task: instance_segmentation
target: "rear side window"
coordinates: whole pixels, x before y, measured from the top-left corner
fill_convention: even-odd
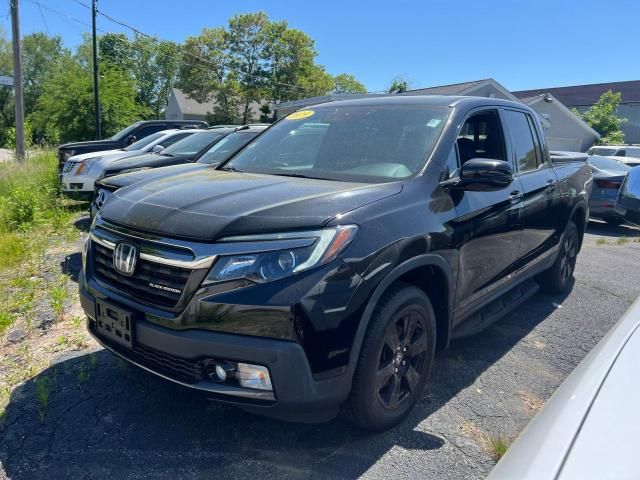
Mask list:
[[[165,139],[158,143],[160,145],[164,148],[168,147],[168,146],[172,145],[180,140],[189,136],[193,132],[183,132],[185,133],[176,134],[169,137]]]
[[[625,157],[627,152],[623,149],[619,150],[615,153],[615,156],[618,156]]]
[[[525,113],[509,110],[505,110],[504,115],[509,128],[513,152],[519,172],[526,172],[538,169],[538,164],[536,154],[536,143],[534,140],[534,135],[531,128],[531,121]]]

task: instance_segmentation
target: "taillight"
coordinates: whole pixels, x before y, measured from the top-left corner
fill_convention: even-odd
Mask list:
[[[602,189],[619,189],[621,185],[622,181],[620,180],[610,180],[599,179],[595,180],[595,182],[598,187]]]

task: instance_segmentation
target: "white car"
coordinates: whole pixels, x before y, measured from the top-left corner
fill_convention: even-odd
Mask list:
[[[609,157],[626,164],[631,167],[640,165],[640,146],[634,145],[603,145],[599,146],[594,146],[588,149],[587,154],[590,155],[597,155]]]
[[[640,478],[636,456],[640,449],[640,301],[638,300],[563,383],[554,394],[543,409],[529,424],[489,475],[489,480],[535,480],[540,479],[571,480],[595,479],[602,480],[620,480]]]
[[[145,153],[158,152],[184,138],[194,133],[203,131],[198,129],[172,129],[157,132],[143,138],[122,149],[86,153],[70,157],[64,164],[60,178],[62,191],[69,193],[89,194],[93,192],[95,182],[99,177],[104,169],[114,161]]]

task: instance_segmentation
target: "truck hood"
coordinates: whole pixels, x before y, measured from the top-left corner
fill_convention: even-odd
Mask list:
[[[102,179],[98,183],[113,190],[125,187],[143,181],[155,180],[170,176],[174,176],[182,173],[189,172],[199,169],[211,168],[209,164],[189,163],[187,164],[170,166],[138,171],[116,175]]]
[[[208,168],[143,182],[115,191],[103,208],[101,215],[105,220],[159,235],[205,241],[212,241],[223,236],[283,231],[321,227],[334,217],[402,191],[402,183],[366,184],[220,171]]]
[[[107,149],[118,144],[115,140],[106,139],[104,140],[100,140],[77,142],[72,142],[60,145],[59,150],[71,150],[88,148],[92,148],[98,149],[98,147],[103,146]]]

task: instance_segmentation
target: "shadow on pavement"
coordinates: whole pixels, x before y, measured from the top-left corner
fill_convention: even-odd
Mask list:
[[[426,394],[403,424],[385,433],[370,435],[339,419],[325,424],[292,424],[251,415],[233,407],[211,402],[201,394],[165,381],[117,359],[104,350],[64,359],[13,391],[0,432],[0,462],[9,478],[15,480],[43,478],[244,478],[285,477],[292,478],[354,478],[364,473],[393,447],[424,450],[440,449],[444,444],[444,438],[415,428],[427,417],[438,410],[505,354],[554,310],[553,302],[561,303],[567,295],[553,296],[538,294],[509,316],[476,336],[453,343],[447,351],[439,353]]]
[[[640,237],[640,229],[634,226],[625,224],[617,226],[611,225],[604,222],[590,220],[587,226],[586,233],[600,236],[619,237]]]

